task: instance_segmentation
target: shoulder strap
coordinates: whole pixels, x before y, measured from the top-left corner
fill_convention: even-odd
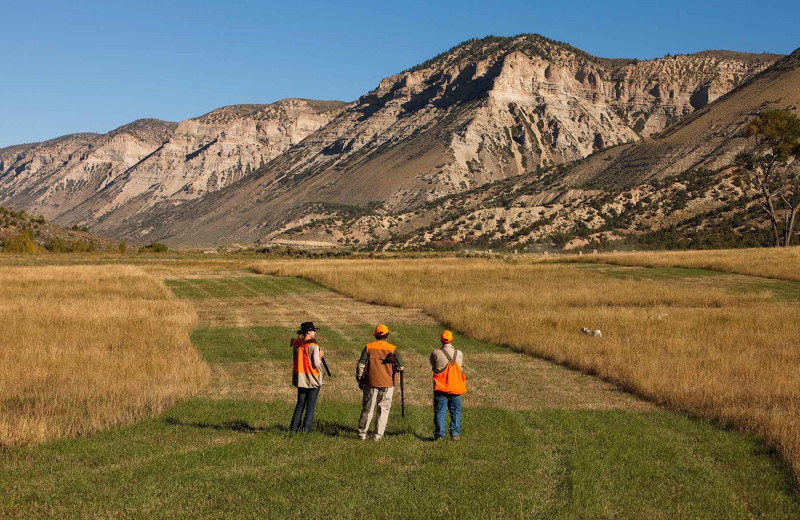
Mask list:
[[[451,365],[455,365],[458,351],[453,346],[454,354],[452,357],[447,353],[446,347],[442,347],[442,349],[441,349]]]

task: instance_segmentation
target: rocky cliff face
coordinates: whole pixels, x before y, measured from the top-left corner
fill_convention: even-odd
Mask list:
[[[752,247],[770,244],[768,222],[731,167],[734,156],[748,145],[740,133],[745,123],[760,110],[773,109],[800,113],[800,48],[708,106],[702,108],[658,136],[605,150],[577,163],[511,178],[424,204],[409,211],[353,213],[337,208],[316,207],[313,213],[272,235],[279,243],[332,243],[376,249],[437,248],[461,247],[476,250],[499,248],[539,250],[558,248],[611,249],[621,247],[649,248],[724,247]]]
[[[582,158],[608,146],[637,141],[700,107],[772,63],[778,56],[729,53],[705,53],[646,61],[598,59],[568,45],[564,45],[533,34],[514,38],[486,38],[461,45],[417,67],[381,81],[377,88],[359,99],[321,131],[309,137],[298,152],[282,159],[277,169],[289,179],[322,176],[314,188],[319,197],[346,203],[365,203],[375,200],[385,200],[387,208],[398,208],[477,186],[483,183]],[[370,190],[357,189],[362,182],[370,183]],[[383,173],[369,175],[364,170]]]
[[[106,135],[92,134],[75,134],[36,144],[0,149],[0,199],[6,204],[25,209],[30,213],[53,218],[70,209],[109,184],[163,143],[176,124],[153,120],[141,120],[120,128]]]
[[[221,108],[201,117],[180,122],[169,138],[142,161],[127,170],[124,179],[88,200],[80,207],[64,215],[68,221],[82,220],[90,222],[101,218],[132,202],[136,202],[136,211],[143,211],[155,204],[164,201],[174,204],[193,199],[225,187],[244,177],[296,144],[325,124],[341,109],[344,103],[288,99],[269,105],[243,105]]]
[[[707,51],[691,55],[683,55],[633,63],[613,69],[611,73],[612,94],[609,102],[636,131],[645,137],[661,131],[666,127],[694,111],[704,107],[764,69],[779,57],[772,55],[757,55],[720,51]]]
[[[18,146],[0,150],[0,199],[11,205],[24,207],[31,212],[73,224],[71,215],[80,215],[80,219],[92,222],[136,199],[142,209],[164,200],[178,201],[189,200],[229,185],[283,152],[328,122],[343,104],[334,102],[288,99],[269,105],[243,105],[221,108],[203,116],[176,124],[153,120],[140,120],[104,135],[80,134],[33,145]]]

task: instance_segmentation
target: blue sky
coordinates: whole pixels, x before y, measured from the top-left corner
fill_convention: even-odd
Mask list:
[[[0,107],[0,146],[37,141],[79,131],[105,132],[144,116],[179,122],[228,104],[272,102],[287,96],[351,101],[375,87],[380,79],[414,65],[468,38],[534,32],[569,43],[598,56],[644,58],[711,49],[788,53],[799,46],[800,2],[689,1],[675,0],[654,5],[643,2],[608,0],[601,2],[469,1],[339,2],[169,1],[155,2],[0,0]]]

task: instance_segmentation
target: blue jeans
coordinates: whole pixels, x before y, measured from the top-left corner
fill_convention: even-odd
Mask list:
[[[445,434],[445,424],[446,414],[449,409],[450,416],[450,428],[449,432],[451,436],[456,436],[460,435],[461,409],[461,396],[438,392],[434,392],[434,437],[443,437]]]
[[[300,427],[301,419],[303,412],[305,407],[305,417],[303,421],[303,431],[307,433],[311,431],[314,415],[316,401],[319,393],[320,387],[315,388],[298,388],[297,403],[291,421],[290,430],[296,433]]]

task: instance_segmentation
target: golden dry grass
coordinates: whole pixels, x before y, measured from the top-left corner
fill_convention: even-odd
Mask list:
[[[577,256],[557,259],[558,262],[572,262],[601,263],[628,266],[665,267],[679,267],[705,269],[771,278],[800,281],[800,246],[785,248],[767,248],[732,250],[677,251],[617,253]]]
[[[63,436],[77,435],[119,424],[129,423],[159,411],[179,399],[195,393],[208,379],[208,367],[188,340],[197,317],[191,306],[179,301],[156,279],[131,266],[75,266],[71,267],[0,267],[0,334],[0,445],[30,444]]]
[[[364,301],[422,309],[456,329],[480,339],[506,345],[608,378],[628,389],[655,402],[756,433],[773,442],[800,475],[800,321],[797,303],[776,302],[767,294],[739,294],[716,288],[697,288],[662,280],[617,280],[594,270],[563,264],[514,265],[496,261],[453,259],[434,260],[267,262],[255,266],[258,271],[269,274],[302,276]],[[603,329],[603,339],[580,335],[583,326]]]

